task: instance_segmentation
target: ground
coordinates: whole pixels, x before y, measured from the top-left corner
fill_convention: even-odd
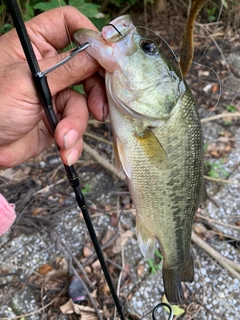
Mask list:
[[[114,311],[113,302],[92,247],[91,241],[81,213],[77,206],[73,192],[67,181],[56,147],[52,147],[37,158],[0,173],[0,191],[8,200],[16,205],[17,219],[11,230],[0,238],[0,319],[79,319],[78,314],[63,315],[59,307],[65,304],[76,286],[78,295],[84,296],[80,311],[84,319],[95,315],[88,310],[83,311],[84,307],[89,306],[103,311],[103,318],[112,318]],[[224,15],[217,24],[198,24],[195,29],[195,62],[201,61],[201,65],[193,65],[187,78],[198,105],[202,122],[205,144],[206,185],[208,194],[207,200],[197,212],[193,227],[194,232],[197,237],[193,237],[192,248],[195,263],[195,279],[193,283],[184,285],[184,301],[181,307],[186,312],[179,319],[209,320],[214,319],[229,320],[238,318],[240,310],[240,260],[239,256],[240,232],[240,199],[239,195],[240,179],[240,130],[239,126],[240,96],[240,37],[234,22],[230,23]],[[86,150],[75,166],[86,198],[88,209],[113,280],[128,318],[137,319],[146,314],[161,301],[163,294],[161,259],[157,254],[152,262],[145,262],[138,248],[135,232],[135,211],[129,195],[125,181],[118,178],[111,172],[103,168],[97,159],[93,159]],[[150,5],[145,15],[139,9],[132,12],[135,23],[139,25],[145,24],[166,39],[178,55],[186,16],[186,8],[169,3],[163,11],[158,12]],[[112,163],[112,136],[110,122],[98,123],[91,119],[84,141],[106,161]],[[161,312],[163,319],[167,318],[166,313]],[[87,286],[82,287],[81,278]],[[150,313],[145,319],[151,319]],[[93,302],[89,299],[90,292]]]

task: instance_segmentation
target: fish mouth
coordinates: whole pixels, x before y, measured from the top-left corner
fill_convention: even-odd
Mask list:
[[[131,18],[128,14],[117,18],[111,21],[111,23],[102,28],[102,32],[97,32],[93,30],[89,29],[81,29],[77,30],[74,34],[74,42],[79,45],[85,42],[89,42],[90,44],[86,51],[87,53],[98,61],[101,66],[109,72],[112,73],[118,64],[118,60],[122,57],[127,55],[131,55],[137,50],[137,46],[134,42],[134,35],[136,28],[133,23]]]
[[[102,36],[105,41],[110,42],[115,42],[121,39],[131,32],[135,32],[135,27],[130,16],[128,15],[124,15],[119,17],[118,17],[113,20],[107,25],[102,29]]]
[[[130,16],[128,15],[124,15],[119,17],[118,17],[111,21],[110,23],[103,27],[102,32],[97,32],[93,30],[89,29],[79,29],[74,35],[74,41],[79,44],[81,39],[83,41],[87,41],[91,42],[91,39],[100,42],[107,44],[110,44],[118,41],[122,39],[128,34],[135,31],[135,27]]]

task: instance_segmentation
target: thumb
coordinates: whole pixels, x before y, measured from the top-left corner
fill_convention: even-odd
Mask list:
[[[54,95],[70,86],[78,83],[86,79],[95,73],[99,69],[99,65],[96,60],[95,60],[89,55],[84,51],[82,51],[73,58],[71,60],[48,74],[48,82],[52,95]],[[40,69],[44,71],[55,65],[70,55],[71,50],[63,52],[54,56],[50,58],[46,58],[39,61]]]

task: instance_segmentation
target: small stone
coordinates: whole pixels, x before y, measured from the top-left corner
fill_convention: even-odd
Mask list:
[[[225,295],[222,291],[220,294],[219,292],[219,297],[223,299],[225,298]]]

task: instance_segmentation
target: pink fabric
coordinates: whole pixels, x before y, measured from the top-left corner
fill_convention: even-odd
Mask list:
[[[0,194],[0,236],[7,232],[15,220],[16,218],[15,209],[15,205],[13,204],[9,204],[5,198]]]

